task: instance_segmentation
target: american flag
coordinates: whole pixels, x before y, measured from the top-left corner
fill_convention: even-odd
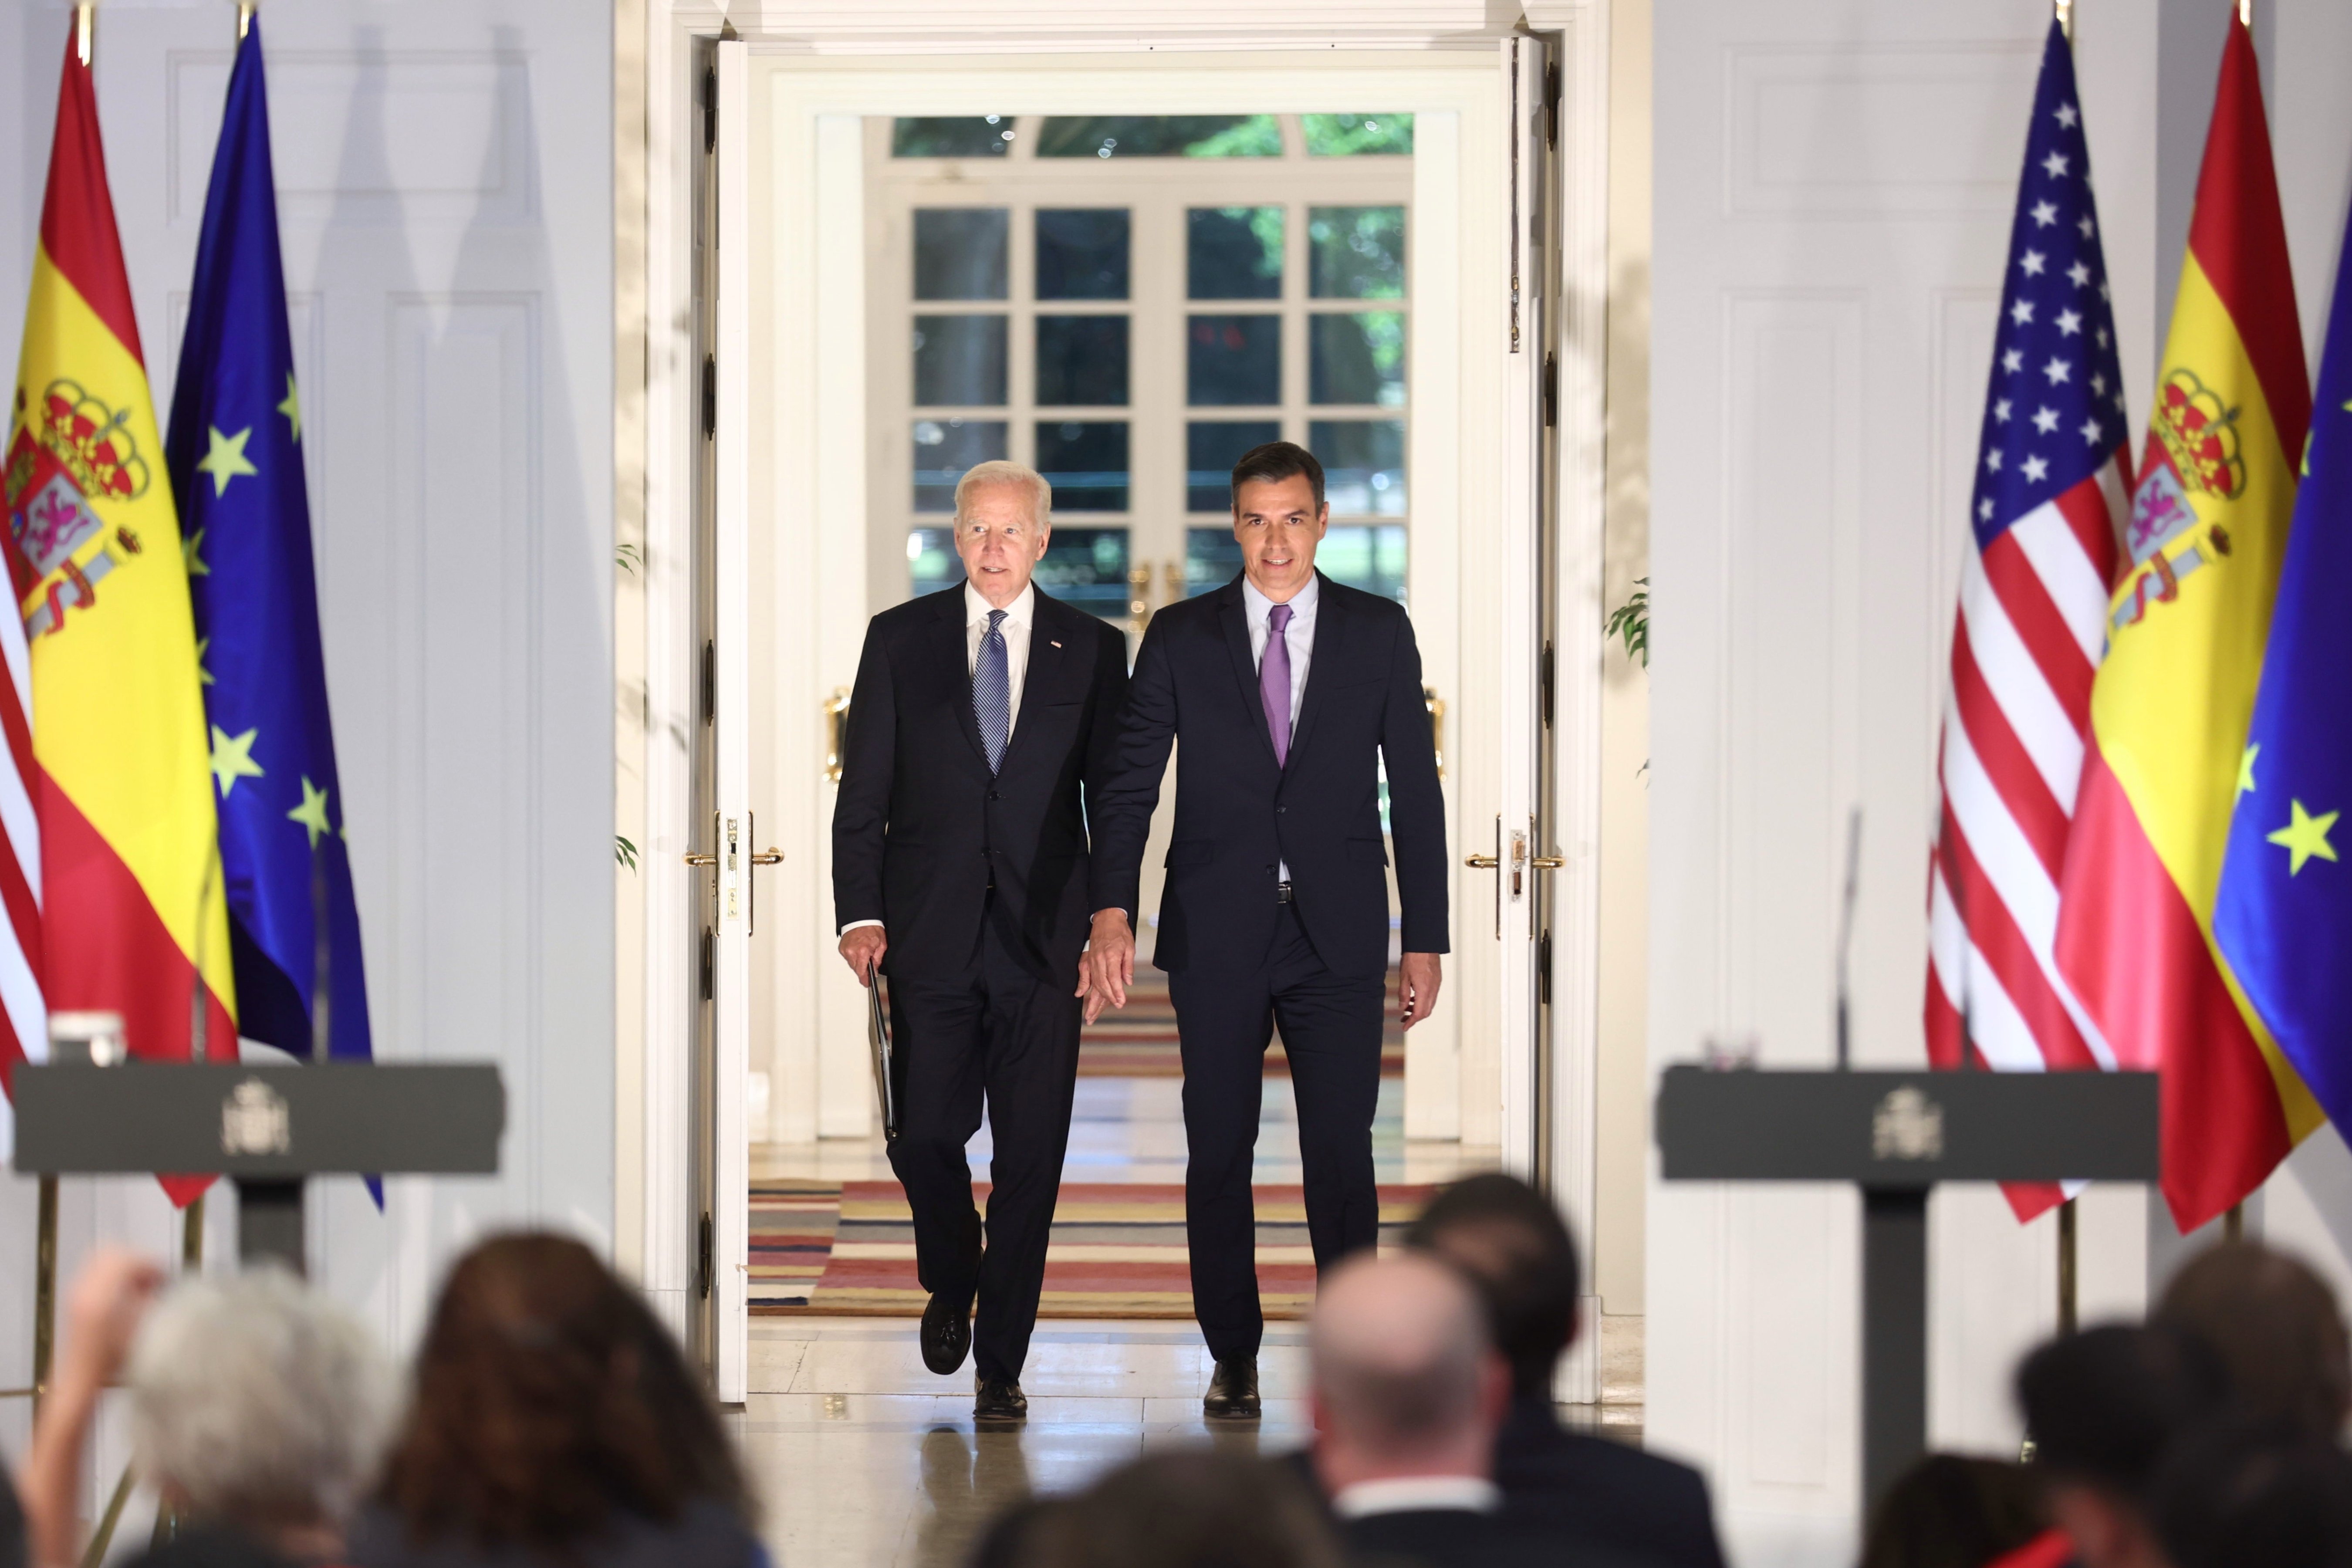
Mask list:
[[[2115,1067],[2113,1054],[2060,976],[2053,954],[2061,876],[2074,811],[2121,524],[2128,514],[2129,426],[2070,47],[2053,21],[2042,65],[2012,232],[1970,508],[1971,534],[1954,626],[1938,769],[1940,809],[1930,874],[1930,945],[1925,1024],[1931,1062],[2012,1071]],[[2046,1205],[2055,1189],[2011,1193],[2021,1215]]]
[[[32,752],[29,651],[22,620],[14,608],[30,590],[29,574],[5,520],[0,520],[0,578],[11,585],[12,603],[0,609],[0,1079],[11,1079],[17,1062],[47,1058],[47,1018],[41,982],[40,849],[35,795],[40,777]],[[0,1100],[0,1160],[13,1151],[13,1112],[7,1102]]]

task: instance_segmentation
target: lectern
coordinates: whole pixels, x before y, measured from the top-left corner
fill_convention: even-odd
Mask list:
[[[1865,1509],[1927,1448],[1927,1206],[1931,1187],[1945,1182],[2155,1181],[2159,1172],[2158,1079],[2152,1073],[1717,1070],[1693,1066],[1667,1068],[1656,1100],[1655,1134],[1666,1180],[1847,1182],[1863,1188],[1863,1468]]]
[[[278,1066],[131,1062],[117,1066],[23,1064],[15,1072],[16,1171],[44,1175],[151,1173],[228,1175],[239,1188],[239,1250],[245,1260],[275,1258],[299,1273],[304,1269],[303,1186],[308,1177],[331,1173],[496,1174],[506,1106],[496,1065],[326,1063]]]

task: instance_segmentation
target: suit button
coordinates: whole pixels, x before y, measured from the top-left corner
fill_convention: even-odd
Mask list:
[[[1001,795],[996,792],[991,792],[986,797],[989,802],[997,802],[1001,800]]]
[[[1281,805],[1276,805],[1276,811],[1277,815],[1286,814],[1286,806]]]

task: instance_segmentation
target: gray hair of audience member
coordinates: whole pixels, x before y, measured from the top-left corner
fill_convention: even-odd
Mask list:
[[[268,1267],[240,1274],[203,1275],[185,1279],[167,1292],[139,1331],[128,1364],[133,1450],[140,1473],[178,1492],[197,1518],[256,1529],[343,1522],[370,1481],[390,1428],[395,1399],[393,1374],[374,1337],[348,1312],[280,1268]]]
[[[1309,1333],[1314,1390],[1325,1420],[1367,1453],[1402,1459],[1443,1445],[1484,1417],[1484,1380],[1493,1354],[1486,1317],[1473,1289],[1457,1271],[1427,1256],[1408,1253],[1381,1259],[1362,1254],[1331,1272],[1318,1290]]]
[[[1012,487],[1025,489],[1030,497],[1032,517],[1040,531],[1050,529],[1052,519],[1052,485],[1039,472],[1026,466],[1005,459],[990,459],[975,465],[961,475],[954,490],[954,517],[960,521],[965,517],[968,497],[973,490],[993,487]]]
[[[2153,1318],[2200,1338],[2219,1357],[2228,1373],[2231,1399],[2249,1420],[2293,1424],[2313,1437],[2333,1440],[2352,1411],[2352,1344],[2335,1292],[2308,1264],[2256,1242],[2225,1242],[2208,1248],[2180,1268],[2166,1289]]]

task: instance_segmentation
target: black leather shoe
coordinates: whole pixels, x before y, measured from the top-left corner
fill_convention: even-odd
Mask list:
[[[1255,1356],[1234,1356],[1216,1362],[1211,1385],[1203,1402],[1203,1415],[1210,1419],[1255,1420],[1262,1415]]]
[[[982,1375],[977,1378],[973,1414],[976,1421],[1024,1421],[1028,1410],[1026,1400],[1016,1381]]]
[[[971,1345],[970,1297],[957,1301],[937,1292],[931,1296],[922,1318],[919,1338],[924,1363],[932,1373],[941,1375],[953,1374],[963,1363]]]

